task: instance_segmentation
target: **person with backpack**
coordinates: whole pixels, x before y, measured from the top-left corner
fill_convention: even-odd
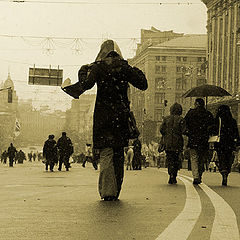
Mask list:
[[[62,132],[62,136],[58,139],[57,144],[57,148],[59,152],[59,164],[58,171],[61,171],[62,169],[62,164],[64,163],[67,172],[68,171],[69,171],[70,166],[69,159],[71,155],[72,155],[74,151],[73,150],[73,145],[71,140],[68,136],[67,138],[66,132]]]

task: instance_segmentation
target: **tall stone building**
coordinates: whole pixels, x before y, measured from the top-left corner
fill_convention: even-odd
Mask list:
[[[240,102],[239,98],[240,90],[240,22],[240,0],[202,0],[202,2],[206,4],[208,16],[207,23],[208,42],[207,59],[208,63],[207,68],[207,78],[209,83],[211,84],[220,86],[232,94],[232,97],[224,97],[217,99],[210,99],[209,110],[215,113],[218,106],[222,104],[226,104],[230,106],[233,116],[238,121],[238,125],[240,129]]]
[[[14,134],[14,130],[17,112],[18,106],[18,98],[16,93],[14,84],[9,73],[7,79],[1,84],[0,89],[1,89],[0,94],[0,151],[1,151],[5,150],[6,146],[7,148],[11,142],[14,142],[14,138],[15,138]],[[12,91],[12,102],[8,102],[8,90],[5,90],[10,87],[11,87]]]
[[[240,76],[240,0],[201,0],[207,6],[208,12],[207,28],[208,34],[208,68],[207,73],[208,83],[220,86],[227,90],[234,95],[238,94],[240,90],[239,82]]]
[[[159,127],[162,121],[163,117],[169,113],[170,106],[175,102],[182,104],[185,113],[189,108],[191,103],[191,99],[186,99],[182,98],[182,94],[187,90],[195,86],[201,85],[206,83],[206,77],[204,65],[206,59],[207,39],[207,35],[190,35],[176,34],[171,31],[163,32],[154,30],[151,35],[149,32],[150,30],[142,30],[142,36],[143,40],[140,45],[139,43],[135,58],[129,59],[129,63],[133,66],[136,66],[144,72],[148,80],[149,89],[144,92],[140,91],[133,87],[131,87],[130,95],[131,101],[131,107],[135,114],[136,120],[142,134],[149,131],[144,131],[144,122],[146,127],[146,122],[155,122],[156,127],[155,136],[159,135]],[[145,37],[145,31],[148,33]]]

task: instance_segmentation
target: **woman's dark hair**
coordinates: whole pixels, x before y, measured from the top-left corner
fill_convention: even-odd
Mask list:
[[[218,108],[216,116],[216,118],[220,118],[219,117],[223,119],[231,119],[233,118],[231,112],[230,107],[227,105],[220,105]]]

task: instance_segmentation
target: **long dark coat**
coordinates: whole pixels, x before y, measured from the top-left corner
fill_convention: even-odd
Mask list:
[[[47,139],[49,140],[45,141],[43,149],[43,156],[47,159],[45,160],[55,161],[57,156],[57,152],[56,141],[52,139]]]
[[[127,118],[128,116],[126,110],[129,110],[129,102],[127,94],[128,87],[128,83],[130,83],[134,86],[142,90],[147,89],[147,81],[143,73],[139,69],[130,67],[125,60],[121,60],[119,63],[119,70],[109,67],[105,62],[99,62],[93,65],[89,74],[84,83],[84,89],[86,90],[92,88],[96,82],[97,86],[97,94],[94,113],[93,132],[93,140],[94,148],[116,147],[127,146],[128,134]]]
[[[85,65],[81,67],[78,74],[79,78],[79,82],[71,86],[64,89],[67,93],[76,98],[78,98],[82,93],[91,88],[97,83],[97,94],[94,113],[93,124],[93,147],[96,149],[100,149],[108,147],[124,147],[128,145],[128,114],[130,102],[127,95],[129,87],[129,83],[141,90],[146,90],[148,86],[145,76],[142,71],[135,67],[128,65],[127,61],[123,60],[119,52],[119,48],[113,51],[107,45],[105,49],[103,44],[96,62],[91,65]],[[114,64],[108,65],[103,60],[108,54],[114,52],[118,54],[120,59],[114,62]],[[116,46],[115,42],[113,46]]]
[[[164,140],[165,150],[170,151],[180,151],[180,153],[183,149],[183,137],[182,135],[185,131],[186,127],[185,120],[180,116],[182,113],[182,108],[180,104],[175,103],[171,108],[170,111],[170,115],[164,118],[163,122],[160,128],[160,131],[164,138]]]
[[[208,141],[211,129],[214,125],[214,118],[211,112],[207,111],[204,107],[198,106],[197,108],[189,110],[185,117],[187,131],[186,134],[188,137],[188,147],[191,148],[201,150],[205,150],[209,148],[209,144]]]

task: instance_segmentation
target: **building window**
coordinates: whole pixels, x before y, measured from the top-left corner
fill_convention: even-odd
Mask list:
[[[197,86],[200,86],[206,84],[206,79],[202,78],[201,79],[197,79]]]
[[[176,59],[176,61],[180,62],[181,61],[181,57],[179,56],[177,56]]]
[[[156,74],[160,73],[160,66],[158,65],[156,66],[155,67],[155,72]]]
[[[176,93],[175,97],[175,101],[178,103],[182,103],[182,94],[180,93]]]
[[[166,56],[162,56],[162,61],[166,61],[167,59],[167,57]]]
[[[183,62],[186,62],[187,61],[187,57],[183,57]]]
[[[202,62],[202,57],[198,57],[197,60],[198,62]]]
[[[158,90],[163,89],[165,87],[166,79],[162,77],[158,78],[155,78],[155,89]]]
[[[182,79],[178,78],[177,80],[176,78],[176,90],[181,90],[182,88]]]
[[[158,74],[162,73],[166,73],[166,66],[164,66],[156,65],[155,68],[155,73]]]
[[[176,90],[185,90],[187,87],[187,83],[186,79],[182,78],[178,78],[177,80],[176,78]]]
[[[155,60],[158,61],[160,61],[160,56],[155,56]]]
[[[176,67],[176,71],[177,73],[181,73],[182,71],[182,67]]]
[[[155,104],[160,104],[164,102],[164,93],[155,93]]]
[[[155,112],[155,121],[162,121],[163,117],[163,110],[161,109],[156,109]]]

